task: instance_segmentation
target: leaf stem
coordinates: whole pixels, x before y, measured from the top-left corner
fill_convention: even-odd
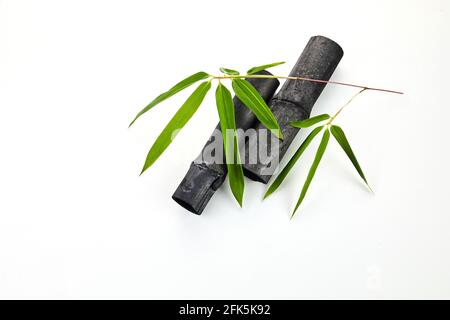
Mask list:
[[[274,75],[273,76],[267,75],[259,75],[247,74],[245,75],[230,75],[214,76],[210,76],[214,79],[222,79],[245,78],[272,78],[290,80],[296,80],[327,84],[332,84],[360,88],[366,90],[378,91],[396,94],[403,94],[403,92],[388,89],[376,88],[360,85],[354,84],[335,81],[330,81],[310,78],[304,77],[280,76]]]
[[[334,119],[340,114],[343,109],[351,103],[354,99],[365,91],[371,89],[365,88],[363,88],[363,89],[359,91],[348,100],[333,116],[329,119],[325,125],[328,126],[330,126]]]

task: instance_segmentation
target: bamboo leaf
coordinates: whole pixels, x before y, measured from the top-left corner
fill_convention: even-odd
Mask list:
[[[364,174],[348,141],[345,135],[343,130],[339,126],[333,125],[332,125],[330,130],[332,134],[338,142],[351,161],[353,165],[357,171],[359,175],[363,180],[371,191],[372,191],[371,187],[370,187]]]
[[[310,185],[319,164],[326,149],[329,140],[330,134],[330,130],[326,129],[322,137],[322,139],[319,146],[312,164],[305,182],[301,191],[301,193],[294,210],[292,214],[291,218],[294,216],[296,211],[302,202]]]
[[[232,79],[232,85],[233,89],[237,97],[249,108],[250,108],[260,122],[267,128],[276,136],[280,139],[282,139],[282,133],[277,121],[269,108],[264,100],[260,95],[256,89],[248,82],[244,80],[238,79]]]
[[[230,75],[239,75],[239,72],[235,70],[230,69],[221,67],[220,70],[222,73]]]
[[[247,72],[247,74],[253,74],[266,69],[269,68],[280,65],[286,63],[284,62],[274,62],[276,63],[267,64],[250,68]]]
[[[152,101],[144,108],[139,112],[131,123],[130,123],[129,127],[142,115],[161,102],[165,100],[186,88],[198,81],[208,78],[210,75],[204,72],[198,72],[186,78],[178,83],[167,91],[161,94]]]
[[[322,114],[300,121],[295,121],[290,123],[291,126],[298,128],[306,128],[325,120],[329,119],[330,117],[330,115],[326,114]]]
[[[323,128],[323,125],[314,129],[307,137],[292,157],[287,164],[273,182],[269,187],[264,196],[264,199],[273,193],[279,187],[295,164],[314,138]]]
[[[142,170],[141,174],[152,165],[170,144],[178,132],[190,119],[199,107],[211,86],[211,81],[205,81],[199,85],[196,89],[179,109],[174,116],[160,134],[149,151]]]
[[[236,129],[234,107],[230,91],[223,85],[220,82],[216,90],[216,103],[219,116],[225,152],[230,187],[235,198],[242,208],[242,204],[244,189],[244,178],[242,166],[240,160],[237,136],[236,135]],[[232,133],[232,136],[229,135],[231,129]]]

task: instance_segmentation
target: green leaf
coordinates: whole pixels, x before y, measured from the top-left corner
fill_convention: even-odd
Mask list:
[[[232,79],[232,85],[233,89],[237,97],[249,108],[250,108],[260,122],[267,128],[276,136],[280,139],[282,139],[282,133],[277,121],[269,108],[264,100],[260,95],[256,89],[248,82],[244,80],[238,79]]]
[[[339,126],[333,125],[332,125],[330,130],[332,134],[338,142],[351,161],[357,171],[359,175],[363,180],[371,191],[372,191],[363,172],[349,143],[343,131]]]
[[[230,91],[223,85],[220,82],[216,90],[216,103],[219,116],[225,152],[230,187],[235,198],[242,208],[242,204],[244,189],[244,178],[242,166],[240,160],[235,120],[234,107]],[[232,137],[227,136],[227,131],[232,130]]]
[[[196,89],[179,109],[167,125],[160,134],[149,151],[142,170],[141,174],[152,165],[170,144],[178,132],[190,119],[199,107],[211,86],[211,81],[205,81],[199,85]]]
[[[305,182],[302,189],[300,196],[293,212],[291,218],[294,216],[296,211],[302,202],[310,185],[319,164],[326,149],[330,136],[330,132],[327,128],[324,133],[321,141],[312,164]]]
[[[274,62],[276,63],[267,64],[250,68],[247,72],[247,74],[253,74],[266,69],[269,68],[280,65],[286,63],[284,62]]]
[[[269,187],[264,196],[264,199],[273,193],[279,187],[295,164],[314,138],[323,128],[323,125],[314,129],[307,137],[292,157],[287,164],[273,182]]]
[[[222,73],[230,75],[239,75],[239,72],[235,70],[230,69],[221,67],[220,70]]]
[[[155,106],[161,102],[165,100],[186,88],[198,81],[208,78],[210,75],[204,72],[198,72],[186,78],[171,88],[167,91],[161,94],[152,101],[143,109],[138,113],[134,119],[130,124],[129,127],[142,115]]]
[[[306,128],[325,120],[329,119],[330,117],[330,115],[326,114],[320,114],[322,115],[318,115],[305,120],[299,121],[295,121],[290,123],[291,126],[298,128]]]

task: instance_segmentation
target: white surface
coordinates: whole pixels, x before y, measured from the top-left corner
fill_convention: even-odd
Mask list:
[[[450,45],[450,6],[448,1],[281,1],[162,1],[0,1],[0,298],[450,298],[450,234],[448,122],[448,88]],[[154,109],[128,130],[127,126],[134,114],[155,96],[186,75],[201,70],[214,73],[221,66],[244,70],[250,66],[280,60],[289,61],[275,71],[286,76],[312,34],[326,35],[342,45],[345,55],[332,79],[406,91],[404,96],[369,92],[358,98],[339,118],[376,194],[368,193],[337,144],[332,142],[296,220],[288,221],[312,156],[312,149],[284,186],[267,201],[260,201],[266,186],[246,180],[244,208],[239,211],[226,184],[217,192],[202,216],[190,215],[170,198],[217,121],[212,94],[162,157],[143,177],[137,177],[150,145],[189,92],[184,92]],[[327,86],[312,113],[333,112],[353,94],[353,89]],[[294,143],[295,147],[306,136],[305,130]]]

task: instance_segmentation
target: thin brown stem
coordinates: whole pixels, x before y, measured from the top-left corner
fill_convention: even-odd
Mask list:
[[[335,81],[331,81],[303,77],[281,76],[259,75],[226,75],[222,76],[213,76],[213,78],[220,79],[246,78],[273,78],[289,80],[295,80],[313,82],[317,83],[330,84],[345,86],[359,88],[366,90],[378,91],[396,94],[403,94],[403,92],[387,89],[377,88],[360,85],[342,82]]]

